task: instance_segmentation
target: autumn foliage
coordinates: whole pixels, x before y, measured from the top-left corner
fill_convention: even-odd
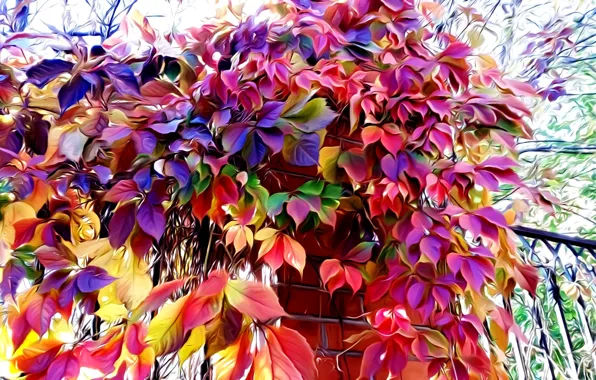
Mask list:
[[[409,360],[428,362],[428,378],[461,379],[507,378],[502,362],[510,334],[518,331],[503,303],[517,284],[533,293],[537,280],[534,270],[520,260],[509,224],[513,217],[493,209],[491,195],[502,183],[515,185],[538,203],[547,202],[539,191],[523,184],[515,172],[515,138],[532,135],[523,118],[530,114],[519,97],[533,94],[531,86],[503,78],[490,57],[476,55],[454,36],[436,30],[410,0],[322,1],[297,0],[265,5],[257,16],[238,16],[238,9],[229,9],[216,20],[177,34],[160,35],[137,13],[126,18],[117,34],[95,47],[64,36],[12,35],[4,41],[0,80],[1,262],[1,291],[7,322],[1,330],[0,359],[10,376],[31,379],[75,379],[91,369],[97,379],[147,379],[158,360],[174,357],[180,364],[199,356],[210,363],[210,375],[217,379],[317,379],[315,353],[302,336],[276,321],[287,316],[271,284],[275,271],[304,271],[312,246],[336,247],[335,254],[317,267],[323,285],[331,294],[343,287],[355,292],[364,289],[369,330],[349,340],[367,344],[359,377],[399,376]],[[61,40],[58,54],[22,49],[22,40]]]

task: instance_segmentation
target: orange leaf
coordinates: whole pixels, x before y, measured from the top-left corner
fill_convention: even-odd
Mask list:
[[[280,305],[276,294],[270,287],[266,287],[261,283],[238,280],[230,280],[225,289],[225,294],[228,301],[232,306],[242,313],[247,315],[259,321],[265,321],[278,318],[287,315]]]

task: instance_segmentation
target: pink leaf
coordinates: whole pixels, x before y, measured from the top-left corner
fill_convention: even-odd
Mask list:
[[[310,212],[310,208],[309,204],[305,201],[297,197],[292,197],[287,204],[287,210],[288,214],[292,217],[298,227],[303,221],[304,221]]]
[[[362,285],[362,276],[359,270],[358,269],[351,266],[345,266],[344,269],[345,276],[345,280],[350,286],[353,290],[354,294],[355,293],[359,290]]]

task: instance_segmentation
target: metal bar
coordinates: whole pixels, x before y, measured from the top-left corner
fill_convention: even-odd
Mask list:
[[[596,241],[577,237],[572,237],[564,235],[522,226],[516,226],[510,228],[519,235],[536,239],[546,240],[555,242],[560,243],[569,244],[590,249],[596,249]]]
[[[287,317],[287,318],[299,321],[307,322],[311,322],[323,324],[328,323],[338,323],[340,322],[338,318],[324,317],[320,317],[309,315],[299,315],[293,314]],[[369,327],[368,323],[361,319],[342,319],[342,323],[355,326]]]
[[[548,364],[549,371],[552,380],[556,379],[555,373],[555,369],[552,361],[550,358],[550,350],[549,345],[547,339],[547,332],[546,328],[543,323],[542,314],[538,305],[538,302],[542,302],[537,296],[534,300],[533,310],[534,318],[538,327],[540,336],[539,341],[540,346],[543,350],[545,355],[545,359]]]
[[[569,369],[571,380],[577,380],[578,373],[573,356],[573,350],[571,336],[569,331],[569,327],[565,319],[565,315],[560,294],[560,290],[557,284],[555,272],[551,271],[547,274],[548,278],[547,286],[552,294],[556,304],[555,311],[559,328],[563,340],[563,344],[568,365],[567,369]]]

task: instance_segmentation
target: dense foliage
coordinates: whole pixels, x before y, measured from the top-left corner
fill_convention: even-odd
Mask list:
[[[8,360],[11,373],[33,379],[73,379],[91,369],[97,378],[147,378],[156,359],[175,354],[181,364],[204,346],[215,379],[316,379],[314,354],[303,337],[275,321],[286,316],[270,283],[270,272],[285,266],[303,272],[308,256],[305,248],[334,244],[340,254],[321,263],[319,275],[330,293],[345,285],[355,292],[364,286],[370,330],[350,341],[368,341],[360,376],[365,379],[383,373],[398,376],[411,359],[430,363],[428,376],[454,379],[505,378],[504,355],[510,333],[519,333],[510,315],[494,295],[511,296],[516,283],[533,294],[537,280],[534,269],[520,260],[509,225],[516,215],[493,209],[491,193],[508,183],[539,204],[549,205],[541,191],[525,185],[515,173],[515,137],[532,137],[524,118],[530,113],[519,97],[534,95],[532,86],[503,77],[491,57],[477,54],[451,34],[436,29],[408,0],[336,1],[303,1],[268,4],[256,16],[242,17],[233,8],[214,21],[178,34],[160,35],[136,12],[123,21],[119,31],[98,47],[64,36],[53,37],[54,57],[23,49],[23,41],[50,37],[15,33],[4,41],[1,83],[0,174],[2,178],[2,294],[9,324],[3,328],[1,359]],[[91,329],[76,327],[93,315]]]

